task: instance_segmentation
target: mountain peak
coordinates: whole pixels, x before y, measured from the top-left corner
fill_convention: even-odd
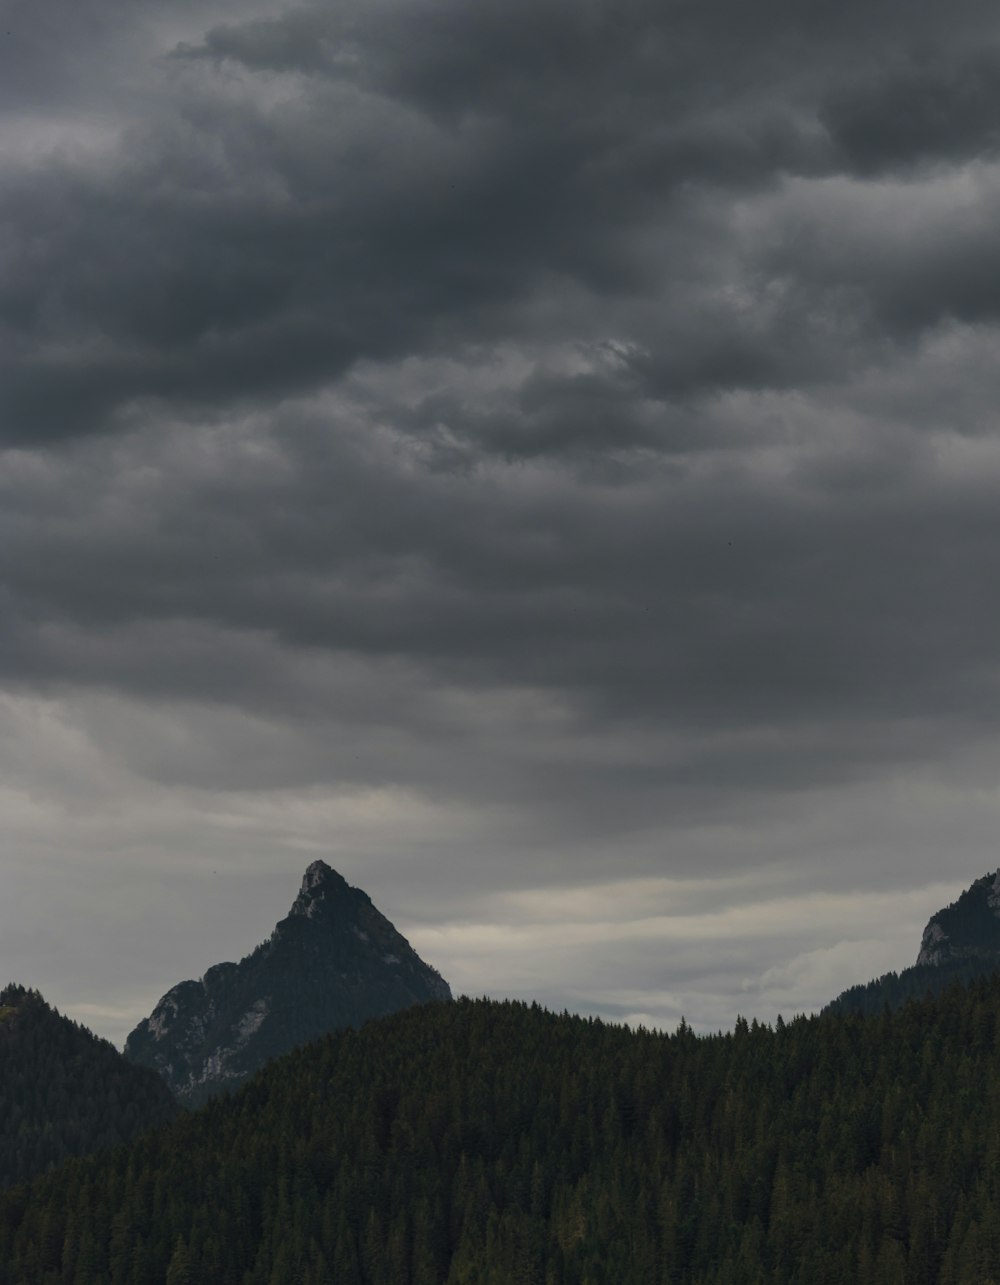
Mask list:
[[[331,881],[342,884],[346,882],[341,875],[322,859],[317,859],[308,866],[303,877],[302,890],[312,889]]]
[[[303,877],[298,895],[290,910],[290,915],[303,915],[309,918],[313,918],[320,903],[345,892],[354,891],[343,877],[323,860],[316,860],[307,867]]]
[[[177,983],[130,1035],[124,1051],[132,1060],[159,1070],[175,1093],[186,1103],[195,1104],[225,1087],[235,1085],[270,1059],[329,1031],[357,1025],[413,1004],[450,1000],[450,988],[437,972],[423,961],[362,889],[353,887],[327,863],[317,859],[307,867],[293,905],[268,938],[240,962],[214,965],[201,980]]]

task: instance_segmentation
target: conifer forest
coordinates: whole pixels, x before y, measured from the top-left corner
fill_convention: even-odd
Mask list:
[[[495,1285],[956,1285],[1000,1279],[1000,980],[994,975],[878,1015],[830,1014],[767,1025],[740,1020],[730,1033],[697,1037],[685,1023],[671,1035],[631,1029],[515,1003],[467,1000],[423,1006],[324,1038],[273,1063],[246,1086],[112,1151],[73,1161],[0,1197],[0,1283],[16,1285]]]

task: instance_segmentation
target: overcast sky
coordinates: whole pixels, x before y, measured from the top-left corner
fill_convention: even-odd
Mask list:
[[[268,0],[5,0],[0,28],[0,981],[20,980],[118,1041],[171,984],[249,951],[288,910],[306,864],[321,856],[367,892],[458,992],[535,997],[555,1007],[702,1030],[819,1007],[845,986],[913,962],[927,916],[1000,861],[1000,360],[1000,10],[988,0],[348,0],[303,6]]]

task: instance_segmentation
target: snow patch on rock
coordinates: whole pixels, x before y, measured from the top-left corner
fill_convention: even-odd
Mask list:
[[[256,1001],[240,1020],[236,1027],[237,1047],[243,1047],[254,1033],[259,1029],[270,1011],[270,1001],[266,998],[261,998]]]

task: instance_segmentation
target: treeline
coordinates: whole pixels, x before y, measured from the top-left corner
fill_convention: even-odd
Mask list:
[[[121,1145],[152,1126],[172,1120],[179,1109],[159,1076],[129,1064],[114,1047],[48,1006],[38,992],[13,984],[0,991],[0,1188],[46,1171],[67,1158]]]
[[[742,1021],[730,1034],[698,1038],[685,1026],[672,1036],[625,1029],[518,1004],[464,1001],[421,1008],[324,1039],[279,1061],[242,1089],[110,1156],[77,1162],[0,1198],[0,1284],[7,1285],[548,1285],[981,1285],[1000,1276],[1000,983],[993,977],[872,1019],[856,1015],[802,1018],[772,1028]]]
[[[844,991],[823,1010],[824,1014],[856,1012],[871,1015],[879,1015],[886,1006],[894,1010],[912,1000],[920,1000],[943,992],[959,983],[967,985],[976,979],[996,974],[998,959],[970,957],[935,965],[916,965],[897,973],[893,971],[867,983],[854,986]]]

